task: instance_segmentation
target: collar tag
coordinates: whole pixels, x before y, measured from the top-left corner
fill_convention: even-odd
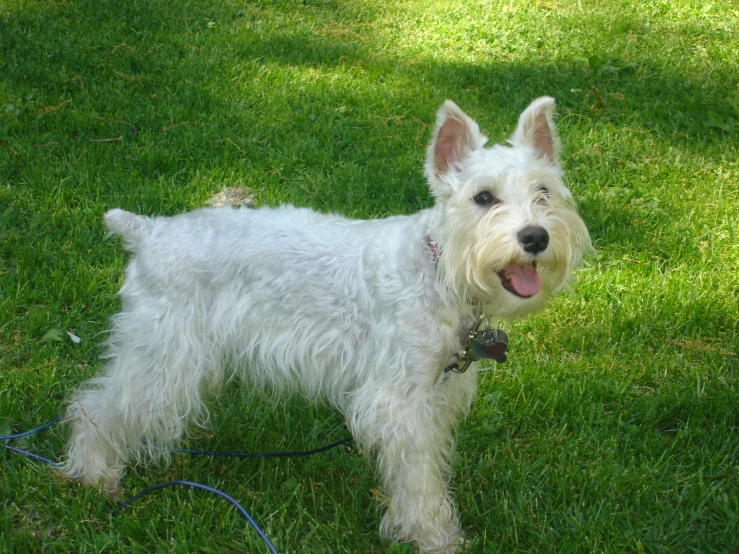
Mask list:
[[[468,358],[472,361],[476,361],[482,359],[492,359],[499,363],[504,363],[508,357],[506,355],[508,347],[508,335],[503,329],[497,328],[487,328],[476,333],[474,337],[470,342],[466,352]]]
[[[488,328],[478,331],[473,330],[469,337],[459,358],[461,366],[457,363],[452,364],[445,368],[444,373],[445,378],[442,382],[447,381],[446,377],[449,372],[464,373],[472,363],[481,359],[492,359],[499,363],[503,363],[507,360],[508,340],[508,335],[502,328]]]

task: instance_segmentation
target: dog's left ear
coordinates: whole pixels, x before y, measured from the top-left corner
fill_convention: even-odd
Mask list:
[[[561,142],[558,136],[554,122],[554,114],[555,102],[554,98],[545,96],[534,100],[524,111],[519,118],[518,126],[511,139],[511,144],[531,147],[551,164],[555,165],[559,163],[559,159],[561,147]]]
[[[440,108],[437,113],[436,125],[431,143],[427,151],[426,166],[426,175],[431,186],[432,193],[438,198],[446,198],[452,194],[450,176],[460,170],[464,158],[472,151],[482,148],[487,140],[485,136],[481,134],[477,123],[464,113],[454,102],[447,100]]]

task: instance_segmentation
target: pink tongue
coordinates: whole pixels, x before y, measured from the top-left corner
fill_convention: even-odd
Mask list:
[[[512,287],[520,296],[527,297],[533,296],[539,292],[541,288],[541,279],[535,268],[531,265],[513,265],[506,268],[505,273],[506,278],[509,279]]]

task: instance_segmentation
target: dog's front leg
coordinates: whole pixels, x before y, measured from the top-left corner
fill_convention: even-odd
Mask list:
[[[355,431],[355,436],[369,438],[368,442],[373,444],[379,471],[387,497],[387,509],[381,525],[381,533],[386,536],[415,543],[421,552],[447,553],[454,552],[461,536],[456,511],[448,488],[449,464],[453,442],[452,435],[457,414],[447,402],[440,402],[431,395],[408,391],[404,395],[395,390],[375,393],[382,402],[374,404],[371,416],[362,418],[359,422],[364,429]]]

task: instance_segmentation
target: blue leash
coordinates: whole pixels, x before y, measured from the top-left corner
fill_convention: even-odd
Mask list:
[[[17,434],[4,436],[0,436],[0,440],[5,441],[11,441],[33,434],[38,432],[60,421],[63,418],[60,416],[34,429],[24,432]]]
[[[203,490],[222,497],[235,506],[241,514],[255,530],[260,537],[266,544],[272,554],[278,554],[276,549],[264,532],[241,504],[235,499],[221,490],[198,483],[182,480],[176,480],[165,483],[151,486],[117,506],[120,511],[147,494],[156,490],[173,486],[185,486]],[[235,457],[243,458],[250,457],[259,457],[263,458],[308,456],[329,450],[352,441],[351,436],[321,447],[312,450],[298,451],[254,453],[213,451],[209,450],[198,450],[177,448],[172,450],[173,452],[200,455]],[[60,467],[62,464],[23,449],[12,447],[9,443],[20,438],[28,436],[47,428],[60,421],[62,417],[58,417],[34,429],[13,435],[0,436],[0,441],[8,441],[1,445],[11,451],[45,463],[53,467]]]
[[[169,482],[152,486],[146,489],[122,503],[118,507],[120,511],[129,505],[147,494],[155,490],[178,485],[191,487],[203,490],[220,496],[228,501],[235,506],[238,510],[247,520],[266,544],[272,554],[278,554],[276,549],[269,539],[256,522],[237,500],[220,490],[203,484],[182,480],[175,480]]]
[[[353,437],[350,436],[316,449],[301,451],[272,452],[256,453],[234,452],[222,451],[199,450],[176,448],[172,449],[171,452],[199,455],[222,456],[226,457],[249,458],[264,458],[293,457],[308,456],[323,452],[349,442],[353,441]]]
[[[58,422],[63,418],[58,417],[34,429],[24,432],[12,435],[0,436],[0,441],[8,441],[8,443],[18,439],[38,432]],[[61,466],[60,462],[55,462],[49,459],[26,450],[13,447],[8,444],[2,444],[5,448],[14,452],[43,462],[55,467]]]

